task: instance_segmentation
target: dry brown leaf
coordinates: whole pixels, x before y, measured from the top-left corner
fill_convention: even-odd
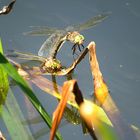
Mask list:
[[[91,69],[94,82],[94,90],[96,99],[100,104],[105,111],[109,117],[114,126],[115,130],[116,130],[118,135],[120,138],[121,139],[126,139],[131,138],[135,139],[135,136],[132,130],[128,124],[125,121],[120,114],[120,112],[118,108],[112,98],[109,93],[108,87],[104,81],[102,74],[100,70],[99,65],[96,54],[96,47],[94,42],[91,42],[88,47],[89,51],[89,57]]]
[[[62,97],[56,109],[53,114],[53,121],[51,130],[50,135],[50,140],[53,140],[55,135],[56,129],[57,131],[58,126],[60,123],[63,116],[64,111],[66,106],[69,95],[74,94],[72,93],[73,89],[73,86],[75,82],[75,80],[72,80],[65,82],[62,89]]]

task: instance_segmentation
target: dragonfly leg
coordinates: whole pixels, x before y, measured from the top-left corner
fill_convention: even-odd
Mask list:
[[[77,44],[79,50],[81,53],[81,49],[79,44]]]
[[[78,46],[78,50],[81,52],[83,48],[84,50],[84,45],[82,44],[74,44],[72,48],[73,54],[74,56],[74,54],[79,55],[76,53],[77,49]],[[82,45],[82,49],[81,47]]]
[[[74,56],[76,49],[76,45],[78,44],[74,44],[72,47],[72,50]]]
[[[78,56],[80,55],[76,53],[77,51],[76,52],[78,45],[79,44],[76,44],[73,50],[73,58],[75,55]],[[74,59],[75,61],[75,58]]]
[[[73,51],[76,45],[75,43],[72,47],[72,49]]]
[[[81,44],[83,50],[85,48],[83,44]]]

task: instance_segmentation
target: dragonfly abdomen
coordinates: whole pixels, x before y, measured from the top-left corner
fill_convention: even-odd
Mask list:
[[[38,53],[39,56],[44,56],[48,58],[55,58],[57,54],[57,53],[61,47],[65,40],[65,38],[64,40],[65,36],[61,34],[60,34],[55,33],[51,35],[43,44],[39,50]]]

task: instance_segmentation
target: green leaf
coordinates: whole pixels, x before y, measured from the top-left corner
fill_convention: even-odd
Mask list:
[[[0,51],[3,55],[3,50],[1,38],[0,39]]]
[[[49,127],[51,128],[52,123],[51,122],[51,118],[47,112],[46,112],[44,108],[41,104],[37,97],[36,97],[34,93],[28,85],[26,81],[20,76],[16,70],[8,61],[0,52],[0,67],[1,67],[6,71],[9,76],[13,78],[20,87],[24,92],[29,99],[40,114]],[[61,135],[57,132],[56,134],[56,138],[59,140],[62,139]]]
[[[4,122],[5,126],[6,126],[12,140],[22,140],[24,137],[24,140],[34,140],[33,136],[32,135],[28,126],[24,126],[22,123],[22,122],[24,119],[23,114],[20,109],[15,97],[14,96],[14,95],[11,90],[12,89],[9,89],[8,96],[6,101],[5,104],[2,109],[1,116]]]
[[[8,78],[7,74],[1,66],[0,67],[0,107],[3,103],[4,104],[7,94],[9,86]],[[3,53],[3,51],[1,39],[0,40],[0,53]]]

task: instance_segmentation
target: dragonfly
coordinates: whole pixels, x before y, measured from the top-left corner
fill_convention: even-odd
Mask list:
[[[57,53],[65,42],[68,41],[69,41],[72,43],[73,43],[72,49],[73,55],[74,55],[77,48],[81,53],[81,47],[84,48],[84,46],[83,44],[85,39],[83,35],[80,34],[81,31],[88,29],[100,23],[107,18],[110,14],[110,12],[105,13],[101,14],[100,14],[94,17],[93,17],[85,22],[81,24],[70,26],[67,27],[63,29],[59,29],[54,27],[42,26],[31,26],[36,29],[33,30],[28,32],[23,33],[25,34],[23,35],[40,36],[45,36],[47,35],[48,37],[44,43],[43,43],[38,52],[38,56],[41,56],[49,58],[56,58]]]
[[[57,59],[54,59],[46,58],[42,56],[35,55],[31,53],[17,52],[19,51],[13,50],[9,50],[10,54],[7,54],[6,57],[8,57],[10,62],[12,62],[12,63],[17,65],[14,65],[20,68],[21,68],[21,66],[18,66],[20,65],[13,60],[9,58],[12,58],[10,57],[14,58],[23,59],[29,61],[35,61],[37,65],[39,64],[39,68],[38,66],[36,67],[37,66],[33,67],[32,66],[32,71],[35,67],[36,71],[38,67],[38,72],[36,73],[55,73],[61,70],[62,68],[61,62]],[[27,68],[23,68],[25,67],[23,65],[22,68],[27,69],[25,70],[29,69],[30,71],[31,67],[27,66]]]
[[[22,72],[27,70],[29,73],[29,71],[33,74],[41,75],[43,74],[47,74],[56,75],[60,76],[69,74],[80,62],[88,52],[88,49],[91,44],[91,42],[85,49],[78,57],[79,58],[76,58],[72,64],[67,68],[64,66],[62,66],[61,61],[58,61],[60,60],[53,58],[53,59],[42,57],[44,56],[33,55],[35,54],[29,53],[19,52],[15,50],[9,50],[10,53],[8,54],[6,54],[6,56],[10,62]],[[28,62],[31,61],[39,62],[39,67],[37,63],[37,66],[30,67],[28,66],[21,65],[13,60],[9,58],[13,57],[11,58],[17,58],[27,60]],[[26,74],[25,75],[26,77]]]
[[[31,53],[17,52],[19,51],[13,50],[9,50],[9,53],[5,55],[11,63],[20,71],[23,73],[23,71],[28,71],[30,74],[30,71],[33,75],[35,74],[40,75],[44,74],[61,76],[66,75],[73,71],[74,68],[78,65],[88,52],[89,49],[88,48],[94,44],[91,42],[78,57],[79,58],[76,58],[72,64],[67,68],[64,65],[63,67],[60,60],[54,58],[52,59],[41,56],[35,55]],[[28,62],[30,61],[39,62],[39,67],[38,64],[35,66],[33,64],[33,67],[21,65],[13,60],[9,58],[13,57],[11,58],[17,58],[27,60]],[[28,73],[27,76],[25,73],[25,77],[26,76],[28,77]]]

